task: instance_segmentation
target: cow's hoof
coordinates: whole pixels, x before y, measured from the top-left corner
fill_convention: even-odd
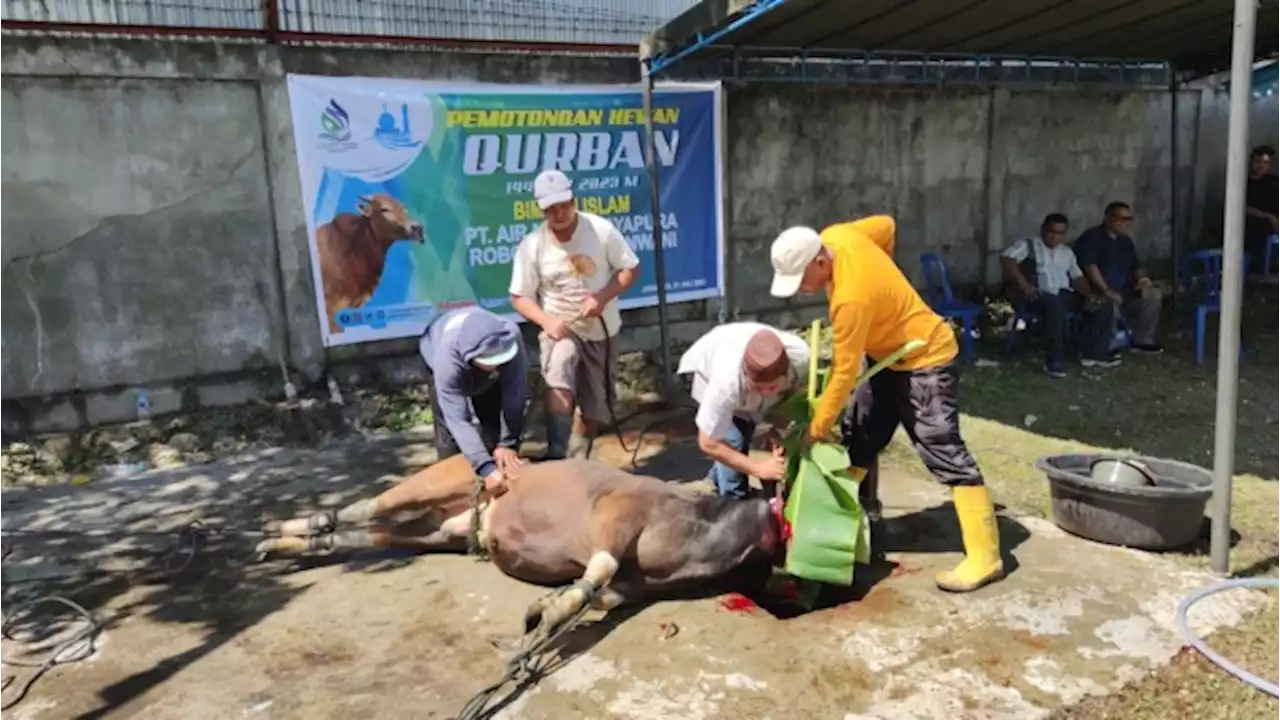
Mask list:
[[[323,511],[311,516],[267,523],[264,527],[264,532],[270,535],[305,537],[328,534],[333,532],[337,526],[337,518],[335,513],[331,511]]]
[[[306,538],[286,537],[271,538],[258,543],[254,551],[254,557],[264,560],[272,554],[296,555],[308,551],[310,544]]]
[[[255,547],[252,556],[254,564],[264,562],[275,549],[274,538],[259,542]]]
[[[542,622],[545,606],[543,602],[537,602],[526,609],[523,621],[524,631],[526,635],[532,634],[538,629]]]
[[[561,588],[552,591],[531,603],[526,609],[524,616],[524,629],[526,634],[532,633],[539,629],[547,630],[548,623],[544,622],[548,613],[565,592],[565,588]]]

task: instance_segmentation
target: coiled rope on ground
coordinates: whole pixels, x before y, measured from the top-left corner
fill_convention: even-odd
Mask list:
[[[94,641],[104,629],[92,613],[78,603],[59,595],[43,595],[28,603],[19,604],[16,611],[6,614],[0,626],[0,636],[15,641],[11,634],[12,627],[19,619],[29,616],[36,608],[46,605],[60,605],[71,610],[84,621],[84,626],[68,638],[58,643],[42,661],[34,661],[0,656],[0,665],[34,669],[32,673],[26,677],[0,706],[0,710],[8,710],[22,701],[40,678],[55,667],[85,660],[94,653]],[[160,554],[156,564],[166,576],[178,575],[190,567],[206,546],[210,537],[234,534],[248,537],[261,535],[261,531],[249,530],[230,531],[225,528],[210,526],[197,519],[187,524],[177,531],[175,540]],[[6,537],[66,537],[107,539],[120,537],[175,536],[173,532],[149,531],[112,531],[5,530],[1,534]],[[15,676],[8,676],[0,684],[0,691],[8,691],[15,681]],[[0,560],[7,559],[13,548],[7,547],[0,556]],[[81,644],[84,649],[69,656],[64,655]],[[14,606],[6,597],[6,611]]]

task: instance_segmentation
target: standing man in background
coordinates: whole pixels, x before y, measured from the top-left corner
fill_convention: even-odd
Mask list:
[[[1280,226],[1277,216],[1280,211],[1280,198],[1276,176],[1271,174],[1276,152],[1274,148],[1263,145],[1253,149],[1250,156],[1249,175],[1246,191],[1245,249],[1265,275],[1270,268],[1264,267],[1266,243],[1271,235],[1276,235]]]
[[[622,324],[616,298],[635,282],[639,260],[619,231],[609,220],[576,209],[571,180],[559,170],[545,170],[534,180],[534,196],[545,217],[543,224],[522,240],[514,256],[509,290],[513,309],[541,328],[539,339],[542,372],[547,389],[547,459],[586,458],[601,425],[609,420],[617,365],[616,337]],[[573,417],[576,405],[580,417]]]
[[[871,359],[883,359],[914,339],[926,343],[860,387],[844,419],[844,439],[855,479],[862,480],[901,423],[924,464],[937,480],[951,487],[966,557],[956,568],[936,575],[938,588],[953,592],[971,592],[1004,576],[994,508],[981,473],[959,432],[957,342],[951,327],[925,303],[893,261],[895,221],[884,215],[830,226],[820,233],[807,227],[793,227],[781,233],[770,248],[774,275],[772,295],[786,298],[799,291],[810,295],[827,290],[833,334],[833,365],[829,381],[817,403],[806,437],[809,442],[827,438],[853,389],[865,354]]]

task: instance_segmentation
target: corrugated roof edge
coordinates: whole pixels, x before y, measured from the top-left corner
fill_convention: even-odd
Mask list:
[[[754,4],[756,0],[707,0],[697,4],[664,25],[645,35],[638,47],[639,58],[643,63],[658,54],[683,47],[687,40],[694,37],[701,32],[720,27],[727,20]]]

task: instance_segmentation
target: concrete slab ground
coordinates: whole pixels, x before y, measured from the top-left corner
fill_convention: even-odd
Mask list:
[[[958,531],[943,488],[886,468],[880,489],[890,520],[885,546],[893,565],[859,569],[858,599],[784,621],[726,596],[664,602],[587,623],[571,634],[554,673],[501,709],[499,718],[593,718],[710,720],[714,718],[1037,718],[1090,694],[1111,692],[1179,652],[1173,617],[1179,597],[1213,579],[1152,554],[1102,546],[1066,535],[1039,518],[1001,516],[1001,533],[1014,571],[1006,580],[966,597],[936,591],[932,576],[959,559]],[[375,554],[307,562],[239,563],[254,540],[212,540],[197,564],[174,580],[117,572],[82,574],[88,568],[140,569],[171,538],[64,538],[25,536],[7,539],[6,592],[49,588],[30,579],[39,573],[65,576],[63,593],[91,607],[107,627],[91,659],[51,671],[12,712],[13,719],[128,717],[144,719],[265,718],[442,718],[452,716],[473,693],[499,676],[517,636],[523,608],[544,591],[504,577],[490,565],[466,557]],[[248,525],[374,494],[391,479],[429,462],[430,450],[414,438],[314,451],[283,450],[224,463],[73,487],[18,489],[4,493],[4,529],[171,530],[194,518]],[[1244,592],[1216,596],[1199,605],[1192,620],[1203,633],[1234,623],[1266,601],[1263,595]],[[647,449],[641,456],[669,477],[698,479],[708,466],[688,444]],[[602,442],[601,457],[618,459],[618,448]]]

